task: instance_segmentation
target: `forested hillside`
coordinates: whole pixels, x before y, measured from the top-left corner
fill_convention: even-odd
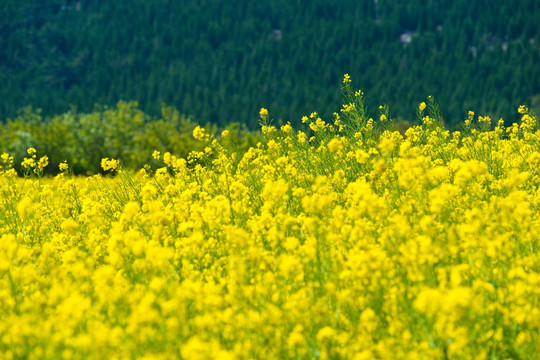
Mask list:
[[[0,119],[12,118],[20,108],[30,105],[48,115],[66,112],[73,104],[78,111],[91,111],[95,104],[113,105],[120,100],[138,100],[143,111],[158,115],[162,102],[174,107],[183,114],[192,115],[201,123],[211,122],[220,125],[238,121],[252,127],[257,125],[257,109],[266,106],[275,118],[294,121],[315,109],[326,117],[340,108],[339,82],[343,73],[349,73],[367,95],[367,103],[374,107],[373,98],[388,103],[395,117],[411,119],[419,101],[432,93],[439,101],[448,126],[464,120],[469,109],[514,120],[515,109],[523,102],[538,110],[540,102],[540,35],[539,29],[540,3],[535,0],[430,1],[348,0],[277,0],[273,1],[163,0],[90,1],[50,0],[3,0],[0,7]]]

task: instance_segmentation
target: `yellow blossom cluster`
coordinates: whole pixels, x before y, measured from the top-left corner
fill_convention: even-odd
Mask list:
[[[113,176],[75,177],[65,172],[54,178],[18,177],[12,169],[13,158],[7,154],[0,156],[0,357],[7,359],[290,359],[537,359],[540,352],[540,167],[540,132],[535,116],[520,108],[523,123],[506,128],[472,116],[462,132],[449,133],[430,117],[403,133],[381,128],[379,122],[350,123],[352,111],[361,115],[362,107],[358,102],[345,119],[326,124],[316,113],[302,119],[312,130],[296,131],[288,124],[266,133],[267,139],[240,156],[198,127],[192,136],[207,143],[207,149],[185,160],[157,150],[152,156],[164,166],[156,170],[115,171]],[[118,170],[118,161],[104,158],[102,164],[105,171]],[[386,112],[384,124],[392,122]]]
[[[27,152],[30,156],[29,158],[25,157],[21,163],[21,167],[26,175],[33,173],[37,175],[37,176],[41,176],[45,167],[49,164],[49,158],[45,155],[38,159],[36,154],[37,150],[34,148],[28,148]],[[13,161],[13,157],[6,153],[4,153],[2,158],[4,162],[8,160],[12,166]]]

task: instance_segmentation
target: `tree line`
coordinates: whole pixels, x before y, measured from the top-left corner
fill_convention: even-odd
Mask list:
[[[201,123],[226,124],[236,121],[254,129],[258,123],[257,110],[263,106],[269,109],[273,118],[294,122],[314,110],[328,117],[340,107],[339,84],[344,73],[350,74],[355,84],[366,93],[368,104],[375,110],[379,104],[375,100],[390,104],[394,117],[413,118],[418,103],[428,95],[433,95],[440,101],[446,124],[450,127],[464,119],[469,109],[511,121],[515,119],[517,106],[524,103],[533,108],[540,109],[540,32],[537,25],[540,14],[540,5],[534,0],[491,1],[431,0],[399,2],[384,0],[278,0],[269,2],[202,0],[130,0],[119,2],[106,2],[94,0],[5,0],[0,6],[0,118],[4,121],[28,105],[41,109],[44,118],[69,111],[92,112],[96,104],[113,107],[120,100],[136,100],[145,113],[158,116],[163,102]]]

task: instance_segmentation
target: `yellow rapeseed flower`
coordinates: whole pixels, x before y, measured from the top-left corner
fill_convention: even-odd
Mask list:
[[[68,218],[62,222],[61,227],[63,231],[70,235],[72,235],[76,234],[79,227],[79,223],[73,219],[72,218]]]
[[[34,208],[32,199],[30,197],[26,196],[25,195],[18,203],[16,207],[17,213],[20,218],[24,220],[25,219],[31,214],[33,213],[33,208]]]
[[[193,131],[193,137],[197,140],[201,141],[205,139],[206,133],[206,129],[199,126],[196,126],[194,130]]]
[[[59,170],[62,172],[67,171],[69,169],[69,165],[68,165],[67,161],[66,161],[59,163]]]
[[[117,169],[118,165],[118,160],[114,159],[104,158],[101,161],[101,166],[104,171],[113,170]]]
[[[343,144],[339,138],[334,138],[330,140],[327,146],[328,146],[328,148],[331,152],[335,152],[339,151],[343,149]]]

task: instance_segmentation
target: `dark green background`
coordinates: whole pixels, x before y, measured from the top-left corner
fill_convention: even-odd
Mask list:
[[[389,102],[393,116],[412,120],[418,103],[433,94],[441,105],[447,125],[451,126],[463,120],[468,110],[511,121],[517,118],[516,107],[523,103],[538,109],[540,102],[540,2],[536,0],[491,0],[391,1],[355,0],[282,0],[266,1],[170,0],[78,1],[2,0],[0,4],[0,119],[12,118],[20,108],[29,105],[43,109],[43,115],[65,113],[73,104],[80,112],[92,111],[95,104],[113,105],[120,100],[138,100],[142,110],[150,114],[159,114],[162,102],[177,108],[182,114],[193,115],[199,123],[211,122],[221,125],[236,121],[255,128],[259,107],[268,107],[273,118],[295,122],[314,109],[327,116],[341,107],[339,88],[343,73],[350,73],[354,86],[363,89],[371,108]],[[413,33],[412,42],[405,47],[399,37],[407,31]]]

